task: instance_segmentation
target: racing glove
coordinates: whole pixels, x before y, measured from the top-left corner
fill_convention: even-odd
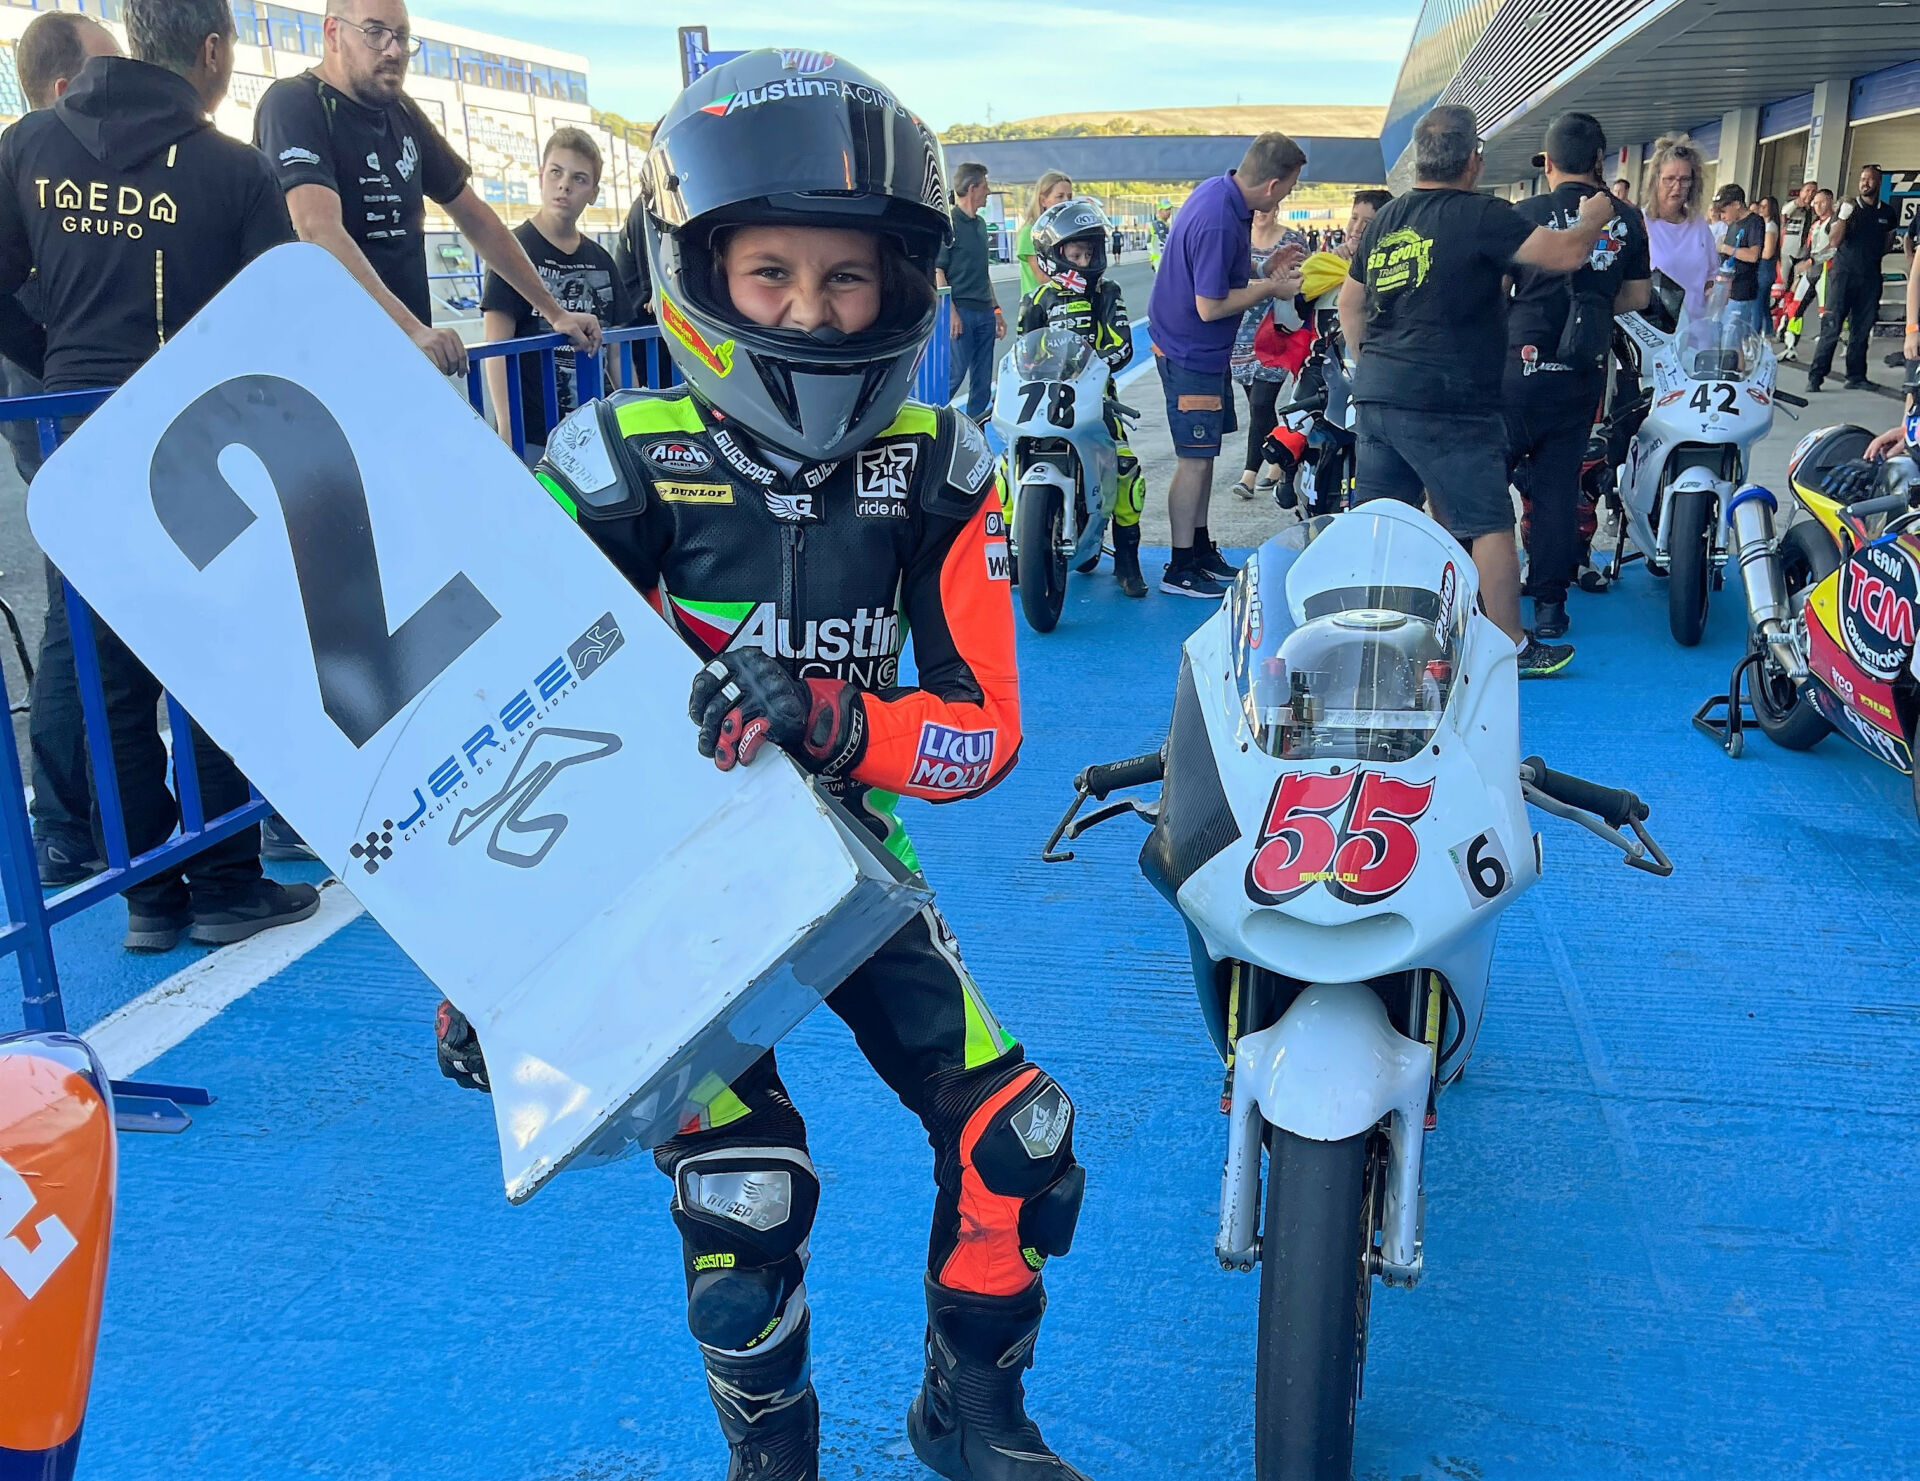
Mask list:
[[[764,743],[770,741],[816,775],[839,776],[856,762],[865,744],[865,715],[859,692],[845,681],[820,678],[796,679],[764,651],[750,648],[724,651],[694,677],[688,715],[699,727],[698,750],[724,771],[753,761]]]
[[[487,1070],[477,1037],[468,1018],[444,998],[436,1011],[436,1042],[438,1063],[442,1074],[465,1088],[475,1089],[491,1094]]]
[[[1836,465],[1829,469],[1822,483],[1821,491],[1829,497],[1843,503],[1857,500],[1870,495],[1879,467],[1879,463],[1863,459],[1854,459]]]

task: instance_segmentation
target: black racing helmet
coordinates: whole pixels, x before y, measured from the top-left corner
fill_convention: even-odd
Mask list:
[[[747,53],[705,74],[683,91],[660,122],[640,180],[647,254],[668,352],[696,394],[771,446],[804,460],[832,461],[849,455],[890,424],[909,394],[919,356],[933,331],[937,301],[932,285],[935,260],[951,231],[941,150],[933,133],[876,80],[827,52],[765,49]],[[770,328],[746,321],[729,300],[719,254],[729,228],[766,224],[868,230],[882,237],[882,308],[877,323],[855,335]]]
[[[1098,283],[1108,264],[1108,245],[1111,228],[1102,212],[1091,202],[1075,197],[1048,208],[1035,220],[1031,234],[1033,248],[1048,276],[1070,291],[1088,292]],[[1062,257],[1059,251],[1070,241],[1085,241],[1093,250],[1090,265],[1083,267]],[[1076,286],[1076,278],[1084,285]]]

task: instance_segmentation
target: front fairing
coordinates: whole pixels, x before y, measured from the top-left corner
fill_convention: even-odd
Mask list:
[[[1023,374],[1022,359],[1012,352],[1002,358],[995,399],[994,424],[1008,450],[1010,485],[1017,502],[1023,479],[1040,462],[1052,466],[1071,485],[1077,483],[1086,514],[1076,528],[1075,565],[1096,554],[1114,505],[1118,471],[1117,449],[1104,417],[1109,375],[1105,362],[1091,352],[1066,358],[1056,352],[1040,353],[1038,344],[1023,364],[1039,379]],[[1081,344],[1068,330],[1037,330],[1022,338],[1022,346],[1044,339],[1057,340],[1064,334]]]
[[[1177,724],[1169,748],[1169,789],[1182,785],[1177,767],[1211,765],[1237,835],[1178,881],[1176,902],[1214,960],[1239,959],[1303,981],[1354,981],[1420,966],[1440,970],[1455,984],[1475,1021],[1500,912],[1537,878],[1537,864],[1520,790],[1517,671],[1513,646],[1475,607],[1477,588],[1470,559],[1455,545],[1452,564],[1456,599],[1469,612],[1458,672],[1440,724],[1426,744],[1403,760],[1289,759],[1262,750],[1236,678],[1233,623],[1245,617],[1225,608],[1189,639],[1185,650],[1198,713],[1204,717],[1207,757],[1182,756],[1195,740]],[[1405,506],[1381,502],[1335,518],[1331,523],[1357,547],[1372,541],[1381,522],[1431,521]],[[1302,557],[1286,580],[1287,599],[1294,604],[1346,578]],[[1296,856],[1290,824],[1336,846],[1325,868]],[[1310,877],[1275,875],[1274,866],[1290,863]]]

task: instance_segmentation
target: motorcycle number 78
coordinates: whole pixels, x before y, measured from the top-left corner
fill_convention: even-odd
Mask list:
[[[1350,904],[1371,904],[1389,897],[1407,882],[1419,860],[1419,841],[1410,824],[1424,815],[1433,799],[1434,782],[1414,783],[1378,771],[1342,774],[1290,773],[1278,779],[1246,877],[1246,893],[1256,902],[1273,905],[1294,898],[1316,884],[1324,884],[1335,898]]]
[[[1019,389],[1022,400],[1019,416],[1021,423],[1033,420],[1043,396],[1048,400],[1047,418],[1054,426],[1071,429],[1074,419],[1075,389],[1071,384],[1036,381],[1022,384]]]
[[[1701,412],[1717,411],[1729,415],[1740,415],[1736,387],[1728,383],[1702,383],[1697,386],[1688,401],[1689,408]],[[1718,404],[1713,403],[1717,396]]]

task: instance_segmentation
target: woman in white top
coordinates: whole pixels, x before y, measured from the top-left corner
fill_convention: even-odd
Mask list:
[[[1718,258],[1710,228],[1698,204],[1703,183],[1704,161],[1688,135],[1665,136],[1656,143],[1651,164],[1651,197],[1645,219],[1649,236],[1651,265],[1683,288],[1690,318],[1704,313],[1708,293],[1718,271]]]

